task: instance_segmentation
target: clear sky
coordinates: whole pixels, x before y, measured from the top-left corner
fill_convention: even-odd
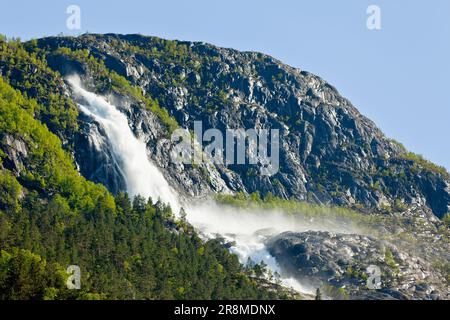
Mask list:
[[[267,53],[295,67],[317,74],[332,84],[364,114],[373,120],[389,136],[403,143],[412,151],[422,154],[427,158],[450,169],[450,4],[450,0],[291,0],[189,0],[129,0],[123,1],[107,0],[45,0],[35,1],[13,0],[1,0],[0,33],[24,39],[62,33],[66,34],[93,33],[138,33],[172,39],[204,41],[221,46]],[[71,31],[66,28],[66,8],[73,3],[81,8],[81,30]],[[381,30],[368,30],[366,23],[368,16],[367,7],[373,4],[381,8]]]

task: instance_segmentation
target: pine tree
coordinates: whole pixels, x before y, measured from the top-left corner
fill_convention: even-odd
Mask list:
[[[180,220],[184,223],[188,222],[187,221],[187,214],[184,208],[181,208],[180,211]]]
[[[319,287],[318,289],[317,287],[315,300],[322,300],[322,295]]]

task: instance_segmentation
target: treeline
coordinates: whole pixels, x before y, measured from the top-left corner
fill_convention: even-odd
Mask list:
[[[176,221],[169,206],[159,202],[155,204],[138,197],[132,200],[122,193],[114,197],[104,187],[87,181],[77,173],[71,159],[61,146],[61,142],[48,128],[35,118],[35,111],[46,109],[33,100],[25,97],[0,78],[0,299],[232,299],[281,298],[286,297],[280,290],[264,289],[262,284],[241,266],[236,256],[230,254],[218,240],[202,241],[191,227],[184,221]],[[81,290],[68,290],[65,285],[68,276],[65,271],[69,265],[78,265],[81,270]]]

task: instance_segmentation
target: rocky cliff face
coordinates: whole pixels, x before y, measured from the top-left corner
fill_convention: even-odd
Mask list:
[[[443,217],[450,209],[450,179],[445,171],[409,153],[399,144],[389,139],[368,119],[363,116],[329,84],[313,74],[290,67],[271,57],[259,53],[220,48],[204,43],[177,42],[135,35],[87,35],[76,38],[46,38],[38,41],[39,47],[54,50],[65,47],[75,50],[86,49],[108,68],[125,77],[159,102],[177,121],[181,127],[192,129],[194,120],[202,121],[204,128],[217,128],[221,130],[228,128],[263,128],[280,130],[280,171],[272,177],[257,175],[257,167],[250,165],[226,166],[176,166],[170,162],[167,132],[152,113],[139,107],[139,103],[117,92],[109,92],[123,101],[120,105],[129,116],[131,124],[137,134],[147,141],[153,159],[164,171],[165,176],[183,193],[193,196],[207,195],[213,192],[243,191],[249,193],[257,191],[263,195],[269,192],[277,196],[327,204],[343,205],[382,211],[396,211],[408,205],[422,205],[430,208],[436,216]],[[76,153],[82,173],[96,181],[104,183],[113,191],[120,189],[121,180],[112,163],[105,152],[95,153],[90,142],[99,129],[85,122]],[[94,82],[95,72],[84,64],[76,63],[61,55],[50,55],[48,59],[50,66],[64,74],[76,72],[82,74],[87,82]]]
[[[354,234],[336,234],[328,232],[316,232],[311,231],[302,233],[285,232],[269,240],[268,244],[270,251],[277,259],[287,273],[293,277],[300,279],[303,284],[322,289],[330,298],[339,299],[425,299],[429,300],[450,299],[445,277],[429,261],[422,258],[420,253],[413,248],[371,237]],[[449,247],[441,248],[444,256]]]
[[[317,231],[291,232],[267,236],[266,246],[279,263],[285,276],[292,276],[315,288],[321,287],[326,296],[333,298],[401,299],[405,298],[448,299],[449,250],[448,227],[440,219],[450,211],[450,176],[445,170],[405,150],[401,144],[389,139],[331,86],[317,76],[288,66],[273,58],[259,53],[220,48],[208,44],[173,41],[135,35],[86,35],[75,38],[61,37],[44,38],[29,44],[29,50],[44,57],[50,69],[28,63],[15,68],[8,60],[0,60],[0,73],[18,89],[25,92],[47,108],[34,113],[63,141],[65,149],[71,152],[81,174],[90,180],[104,184],[113,194],[126,189],[125,178],[102,126],[94,118],[80,112],[72,123],[65,118],[82,100],[74,94],[64,77],[77,73],[88,90],[104,96],[125,114],[135,135],[146,143],[148,154],[177,193],[187,198],[206,197],[216,193],[258,192],[264,197],[270,193],[281,198],[350,207],[367,214],[363,218],[375,219],[376,228],[369,233]],[[280,171],[272,176],[260,175],[258,165],[176,164],[171,161],[170,151],[174,145],[169,138],[174,126],[192,129],[194,121],[201,121],[205,130],[211,128],[278,129],[280,133]],[[19,176],[21,170],[33,164],[27,162],[27,149],[22,141],[0,133],[5,156],[2,165]],[[383,290],[366,290],[366,267],[371,264],[381,267]],[[60,113],[52,109],[52,99],[55,92],[66,109]]]

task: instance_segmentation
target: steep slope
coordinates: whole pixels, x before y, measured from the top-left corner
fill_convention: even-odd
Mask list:
[[[86,35],[76,38],[47,38],[37,41],[37,47],[49,52],[47,57],[50,67],[64,75],[75,72],[82,74],[89,81],[98,78],[95,70],[90,70],[89,65],[57,49],[64,47],[72,50],[85,50],[92,57],[103,63],[106,68],[124,77],[154,99],[175,118],[180,126],[192,129],[194,120],[202,120],[204,128],[275,128],[281,130],[280,171],[272,177],[258,175],[258,166],[244,165],[210,168],[175,167],[170,161],[166,146],[161,143],[163,128],[135,102],[128,100],[127,111],[137,134],[146,138],[154,160],[162,167],[168,180],[177,185],[180,191],[193,195],[200,195],[215,191],[244,191],[250,193],[257,191],[263,195],[270,193],[276,196],[322,203],[369,208],[384,212],[399,211],[410,205],[426,205],[441,219],[449,210],[450,200],[449,174],[445,170],[407,151],[399,144],[385,137],[373,123],[362,115],[328,83],[310,73],[292,68],[271,57],[258,53],[219,48],[208,44],[171,41],[135,35]],[[93,179],[105,182],[111,173],[103,173]],[[115,91],[96,87],[101,94]],[[214,173],[205,181],[205,171]],[[84,164],[80,163],[82,170],[92,172],[95,168],[83,169]],[[113,190],[117,189],[114,183],[106,183]]]
[[[331,86],[318,77],[288,66],[266,55],[220,48],[208,44],[171,41],[135,35],[84,35],[79,37],[52,37],[23,43],[0,41],[0,75],[23,94],[24,103],[12,102],[28,113],[27,121],[43,129],[43,123],[59,140],[52,136],[52,150],[29,159],[30,144],[42,145],[45,139],[27,141],[21,138],[29,136],[23,128],[14,135],[2,133],[2,185],[7,196],[2,200],[0,234],[4,236],[5,262],[28,257],[28,252],[17,251],[16,247],[29,250],[52,262],[68,263],[79,255],[85,269],[101,261],[101,265],[87,281],[92,291],[105,293],[106,297],[169,298],[278,297],[287,294],[271,283],[269,293],[262,286],[265,280],[250,279],[262,271],[250,263],[245,271],[223,247],[236,251],[236,239],[247,249],[256,248],[265,254],[269,250],[282,266],[283,275],[303,280],[306,274],[315,286],[331,286],[330,293],[335,298],[352,297],[377,298],[448,298],[449,250],[448,226],[437,218],[444,218],[450,205],[449,175],[445,170],[407,151],[399,144],[387,138]],[[280,171],[271,177],[260,175],[258,165],[178,164],[172,163],[170,134],[179,127],[192,129],[194,120],[201,120],[204,128],[275,128],[281,131]],[[134,157],[120,156],[133,148],[135,137],[147,148],[139,153],[143,159],[146,152],[172,188],[189,204],[195,199],[235,193],[235,197],[222,196],[217,199],[231,206],[230,211],[208,206],[202,213],[197,231],[205,232],[204,223],[230,243],[212,241],[205,245],[184,221],[174,221],[170,209],[160,203],[154,205],[139,198],[132,204],[122,191],[132,191],[124,162]],[[249,214],[261,214],[260,206],[265,210],[285,212],[290,217],[280,231],[266,230],[278,226],[273,218],[250,225],[239,235],[221,232],[228,218],[214,219],[228,211],[245,214],[235,207],[255,210]],[[93,113],[98,98],[120,115],[121,127],[128,128],[119,153],[108,129],[110,118]],[[377,263],[388,273],[383,294],[366,290],[364,281],[354,278],[363,274],[368,262]],[[89,183],[75,173],[71,160],[75,161],[81,176],[106,186],[116,199],[104,189]],[[342,245],[363,253],[347,256],[336,250]],[[19,240],[19,234],[31,234],[33,239],[50,239],[43,243]],[[16,124],[5,109],[4,128]],[[72,75],[79,75],[83,89],[70,81]],[[51,160],[54,152],[64,159],[63,166]],[[386,260],[386,246],[394,253],[395,261]],[[77,218],[66,223],[59,210]],[[25,212],[17,222],[13,213],[18,209]],[[45,280],[50,286],[63,280],[50,278]],[[303,256],[295,250],[300,246],[307,247]],[[341,285],[349,286],[349,292],[342,296]],[[197,258],[192,270],[186,260]],[[88,258],[86,246],[97,253]],[[151,257],[165,257],[161,265]],[[4,97],[17,95],[8,88]],[[116,284],[101,275],[112,275]],[[140,179],[153,179],[145,172]],[[254,247],[242,242],[255,240]],[[101,245],[96,239],[104,239],[107,245]],[[324,272],[309,271],[328,267]],[[319,206],[298,202],[306,200]],[[314,247],[306,246],[314,238]],[[197,275],[191,284],[192,271]],[[238,216],[234,224],[245,217]],[[45,290],[37,296],[47,296]],[[125,271],[125,279],[118,276]],[[305,262],[305,256],[314,258]]]
[[[114,198],[104,187],[85,180],[76,170],[71,158],[62,148],[60,140],[34,117],[35,111],[43,109],[36,102],[20,95],[0,77],[0,299],[224,299],[287,298],[289,293],[275,285],[267,286],[265,280],[252,277],[242,268],[236,257],[232,255],[216,240],[204,242],[186,222],[174,220],[171,208],[160,202],[155,203],[136,196],[132,202],[125,193],[120,193]],[[68,290],[65,283],[67,279],[66,268],[74,264],[80,266],[82,290]]]

